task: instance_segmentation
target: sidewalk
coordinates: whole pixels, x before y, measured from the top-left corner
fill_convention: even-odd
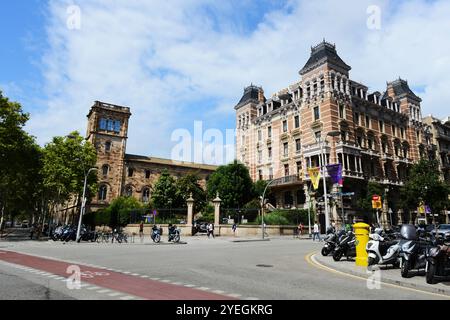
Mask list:
[[[424,271],[419,272],[415,271],[411,273],[415,276],[408,278],[403,278],[400,273],[400,269],[393,269],[392,266],[379,266],[381,273],[381,278],[379,279],[382,283],[386,283],[413,289],[425,291],[437,294],[446,295],[450,298],[450,282],[443,282],[433,285],[427,284],[424,275],[425,275]],[[348,274],[366,278],[374,275],[374,271],[370,271],[365,267],[357,267],[354,260],[347,261],[344,257],[340,262],[335,262],[331,256],[324,257],[319,253],[317,253],[311,257],[314,260],[325,267]],[[377,266],[373,267],[377,269]]]

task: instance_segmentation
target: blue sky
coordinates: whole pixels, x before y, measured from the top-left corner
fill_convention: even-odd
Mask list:
[[[450,2],[421,0],[401,1],[378,0],[318,1],[287,0],[283,1],[253,1],[173,0],[169,1],[51,0],[6,0],[0,2],[0,35],[3,43],[0,52],[0,89],[13,100],[19,101],[32,116],[27,128],[42,145],[56,135],[64,135],[73,130],[85,133],[87,112],[94,101],[99,100],[131,106],[133,113],[129,135],[128,152],[170,158],[175,142],[171,138],[175,129],[193,131],[194,121],[203,121],[203,127],[217,129],[224,132],[235,127],[234,106],[239,100],[245,86],[251,83],[263,86],[267,96],[299,80],[298,71],[308,59],[310,48],[324,38],[336,44],[340,56],[352,67],[351,78],[367,85],[371,91],[384,91],[387,82],[402,76],[423,99],[422,112],[424,116],[431,113],[440,118],[449,115],[447,104],[450,99],[450,41]],[[68,7],[75,4],[81,9],[81,28],[74,30],[67,29]],[[377,5],[381,13],[380,29],[369,29],[367,7]]]

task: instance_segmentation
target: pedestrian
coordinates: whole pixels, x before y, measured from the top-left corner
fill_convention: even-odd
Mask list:
[[[142,220],[139,226],[139,232],[140,242],[143,243],[144,239],[144,223]]]
[[[304,226],[302,222],[300,224],[300,236],[303,234]]]
[[[316,237],[317,237],[320,243],[321,240],[319,228],[318,222],[316,221],[313,228],[313,240],[314,242]]]
[[[208,238],[210,238],[211,234],[213,238],[215,238],[214,233],[214,225],[211,223],[209,223],[207,228],[208,230]]]
[[[232,226],[233,235],[236,236],[237,224],[234,222]]]

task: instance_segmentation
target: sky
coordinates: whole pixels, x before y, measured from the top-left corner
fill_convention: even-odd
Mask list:
[[[86,115],[95,100],[131,107],[131,114],[127,153],[168,158],[180,156],[185,160],[219,164],[230,160],[233,141],[225,138],[227,129],[235,129],[234,107],[242,96],[244,88],[252,83],[263,87],[267,97],[301,79],[298,73],[309,57],[312,47],[324,39],[335,44],[342,59],[352,67],[350,78],[368,86],[370,91],[385,91],[386,82],[399,78],[406,79],[411,87],[422,99],[422,114],[443,118],[450,115],[448,104],[450,100],[450,0],[349,0],[345,1],[331,0],[306,1],[300,0],[237,0],[226,1],[204,0],[126,0],[5,0],[0,2],[0,90],[12,100],[20,102],[31,118],[26,127],[42,146],[56,136],[66,135],[75,129],[84,134],[86,130]],[[224,137],[214,140],[222,144],[229,156],[192,159],[195,149],[203,139],[194,137],[194,128],[200,124],[202,134],[209,138],[219,131]],[[192,153],[173,154],[179,141],[178,132],[190,134],[195,142]]]

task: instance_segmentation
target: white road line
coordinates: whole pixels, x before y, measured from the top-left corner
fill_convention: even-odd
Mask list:
[[[241,294],[236,294],[232,293],[234,294],[227,294],[227,296],[234,297],[234,298],[238,298],[242,296]]]
[[[196,287],[195,285],[190,284],[186,284],[183,286],[191,288]]]
[[[151,280],[155,280],[156,281],[160,280],[160,278],[150,278]]]
[[[220,294],[224,294],[225,292],[226,291],[219,290],[216,290],[212,291],[213,293]]]
[[[126,271],[122,273],[126,274],[130,274],[132,273],[128,271]]]
[[[119,298],[121,299],[119,300],[131,300],[136,299],[134,297],[130,296],[124,296]]]
[[[260,300],[258,298],[252,297],[248,297],[243,300]]]
[[[85,288],[85,287],[89,287],[90,285],[86,283],[82,283],[81,285],[80,283],[80,287]]]
[[[120,295],[123,293],[114,292],[109,294],[108,295],[108,296],[115,297]]]
[[[65,282],[66,278],[59,276],[56,278],[54,279],[57,280],[64,280]]]
[[[179,282],[175,282],[171,284],[175,285],[183,285],[183,283]]]
[[[149,276],[147,275],[142,275],[141,278],[149,278]]]
[[[88,290],[93,290],[102,289],[99,287],[94,286],[92,287],[85,288]]]
[[[134,276],[140,276],[140,275],[136,273],[134,273],[130,275]]]
[[[162,282],[169,283],[172,281],[170,280],[164,279],[159,281],[161,281]]]
[[[206,291],[210,290],[210,288],[204,287],[198,287],[200,288],[196,288],[200,290]]]
[[[56,278],[59,276],[55,275],[49,275],[47,277],[52,278]]]
[[[101,289],[103,290],[98,290],[97,292],[102,294],[111,292],[111,290],[107,289]]]

